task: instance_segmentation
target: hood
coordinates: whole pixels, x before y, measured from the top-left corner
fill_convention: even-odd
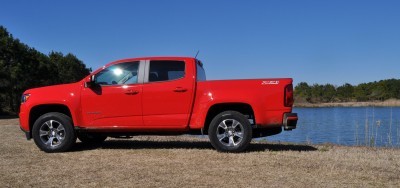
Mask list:
[[[47,92],[55,93],[64,92],[73,88],[75,88],[75,85],[79,84],[77,83],[71,83],[69,84],[63,84],[47,86],[34,88],[29,89],[24,92],[24,94],[28,94],[44,93],[42,92],[49,93]]]
[[[78,99],[80,95],[80,91],[82,87],[82,82],[76,82],[78,83],[66,84],[56,85],[36,88],[30,89],[25,91],[24,94],[30,94],[29,101],[27,101],[31,104],[62,104],[67,103],[72,100]]]

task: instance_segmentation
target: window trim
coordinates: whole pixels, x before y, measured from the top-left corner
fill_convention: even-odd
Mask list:
[[[186,61],[182,60],[158,60],[161,61],[180,61],[184,63],[184,73],[183,77],[176,79],[171,80],[155,81],[150,82],[149,79],[150,69],[150,65],[151,61],[155,61],[153,60],[147,60],[145,61],[144,72],[144,84],[159,83],[175,81],[183,79],[185,79],[187,75],[186,71],[187,71]]]
[[[138,61],[133,61],[121,62],[114,64],[108,65],[110,66],[105,67],[99,71],[94,74],[95,77],[98,73],[99,73],[105,69],[109,68],[109,67],[125,63],[139,63],[138,70],[138,81],[137,83],[129,84],[121,84],[107,85],[103,85],[99,84],[99,86],[104,87],[118,87],[126,85],[128,86],[132,85],[143,84],[144,82],[144,76],[145,66],[145,62],[144,60],[140,60]]]

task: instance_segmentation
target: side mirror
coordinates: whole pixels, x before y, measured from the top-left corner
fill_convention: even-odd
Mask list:
[[[91,75],[86,81],[85,83],[85,87],[90,88],[94,87],[95,85],[96,87],[95,79],[95,75]]]

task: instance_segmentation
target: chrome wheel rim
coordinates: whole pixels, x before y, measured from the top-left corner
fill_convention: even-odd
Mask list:
[[[234,147],[238,145],[242,142],[244,133],[244,129],[242,124],[238,121],[234,119],[225,119],[219,124],[217,129],[216,132],[217,138],[221,144],[222,144],[229,147]]]
[[[59,122],[55,120],[49,120],[42,124],[39,130],[39,132],[40,140],[47,146],[52,147],[56,147],[60,145],[64,141],[65,137],[65,130],[64,125]]]

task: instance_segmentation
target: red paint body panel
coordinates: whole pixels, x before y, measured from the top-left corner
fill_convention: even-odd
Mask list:
[[[293,82],[291,78],[270,79],[228,80],[204,81],[196,81],[196,59],[189,57],[145,57],[119,60],[108,64],[77,83],[38,88],[27,90],[24,94],[31,94],[26,103],[21,104],[20,119],[21,128],[29,132],[33,123],[29,121],[32,108],[42,105],[62,105],[67,107],[71,114],[74,125],[78,127],[90,130],[157,131],[187,131],[191,129],[200,129],[204,127],[207,114],[209,110],[213,105],[229,103],[241,103],[250,105],[254,113],[256,124],[261,127],[271,127],[282,126],[284,113],[291,113],[292,107],[284,107],[285,87]],[[85,82],[89,81],[91,76],[111,65],[126,62],[139,61],[141,60],[147,62],[153,60],[172,60],[185,62],[185,76],[177,80],[141,83],[126,85],[106,86],[96,89],[85,87]],[[126,94],[127,92],[134,90],[135,94]]]
[[[191,59],[183,59],[185,62],[185,76],[180,79],[168,81],[152,82],[143,84],[143,114],[144,126],[149,127],[155,127],[159,126],[164,127],[177,128],[186,129],[189,121],[190,109],[192,105],[195,82],[195,70],[193,66],[195,60]],[[186,91],[180,92],[176,89],[182,89]]]
[[[104,86],[98,89],[87,88],[83,87],[81,95],[81,105],[82,113],[81,122],[77,125],[83,125],[86,127],[106,127],[143,126],[142,114],[142,99],[143,93],[141,84],[131,84],[133,85],[115,86]],[[134,91],[139,93],[133,95],[129,94],[129,91]]]
[[[30,89],[24,92],[25,94],[28,93],[30,94],[29,100],[21,105],[19,117],[20,117],[21,128],[26,131],[30,131],[29,120],[30,113],[31,109],[37,106],[42,105],[63,105],[67,107],[70,111],[72,116],[72,120],[75,122],[79,122],[82,117],[80,109],[80,93],[83,86],[82,82],[78,82],[78,83],[49,86],[40,88]]]
[[[242,103],[250,105],[254,112],[256,124],[263,126],[279,126],[282,124],[283,114],[291,112],[292,108],[290,107],[284,107],[284,87],[287,85],[292,83],[292,79],[250,79],[248,80],[232,80],[210,81],[201,81],[197,83],[197,90],[193,113],[190,124],[191,128],[200,128],[204,126],[205,118],[210,107],[217,104],[230,103]],[[265,81],[279,81],[279,84],[261,84]]]

